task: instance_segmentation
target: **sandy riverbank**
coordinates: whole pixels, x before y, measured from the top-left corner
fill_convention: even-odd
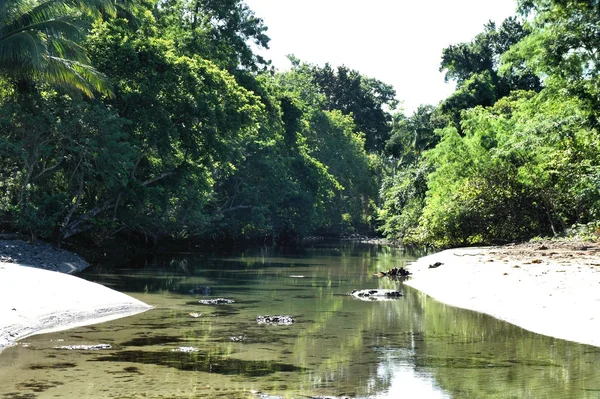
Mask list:
[[[88,265],[74,254],[69,255],[50,247],[40,246],[27,247],[26,243],[8,240],[0,250],[0,254],[6,259],[10,257],[11,263],[0,260],[0,349],[13,344],[18,340],[31,335],[67,329],[80,326],[98,323],[143,312],[152,307],[129,296],[92,282],[67,274]],[[64,273],[31,267],[38,259],[43,268],[63,271]],[[25,265],[20,262],[15,264],[14,256],[29,260]]]
[[[421,258],[409,267],[414,276],[405,283],[427,294],[443,303],[488,314],[536,333],[600,347],[600,245],[595,243],[550,241],[497,247],[451,249]],[[437,262],[442,262],[441,267],[428,268]]]

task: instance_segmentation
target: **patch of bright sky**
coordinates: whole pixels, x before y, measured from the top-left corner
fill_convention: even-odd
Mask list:
[[[405,113],[410,114],[421,104],[436,104],[451,94],[455,88],[454,83],[445,83],[439,68],[442,49],[451,44],[469,41],[482,31],[484,24],[491,20],[499,24],[507,17],[515,14],[516,0],[272,0],[245,0],[248,5],[269,29],[267,33],[271,40],[269,50],[259,52],[272,61],[277,70],[287,70],[291,66],[286,56],[292,53],[302,61],[323,66],[327,61],[333,66],[343,65],[394,86]]]

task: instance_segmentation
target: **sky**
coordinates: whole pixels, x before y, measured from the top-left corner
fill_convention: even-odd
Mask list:
[[[410,114],[421,104],[436,104],[451,94],[455,88],[454,83],[444,83],[444,74],[438,71],[443,48],[451,44],[470,41],[477,34],[483,31],[484,24],[491,20],[499,24],[507,17],[515,14],[517,0],[244,0],[256,16],[262,18],[268,29],[267,34],[271,39],[268,50],[258,53],[273,61],[274,66],[281,71],[289,69],[290,64],[286,56],[291,53],[302,61],[323,66],[327,62],[333,66],[344,65],[365,75],[393,85],[405,113]]]

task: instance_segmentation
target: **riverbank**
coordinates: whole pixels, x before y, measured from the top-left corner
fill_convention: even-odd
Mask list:
[[[129,296],[92,282],[67,274],[80,270],[88,264],[76,255],[55,248],[45,244],[31,245],[18,240],[0,241],[0,350],[27,336],[72,328],[80,326],[99,323],[143,312],[152,307]]]
[[[544,241],[497,247],[467,248],[451,249],[421,258],[409,267],[414,276],[405,283],[446,304],[485,313],[536,333],[600,347],[600,244],[578,241]],[[443,263],[436,267],[436,262]]]
[[[63,273],[72,274],[83,270],[90,265],[82,258],[78,255],[43,242],[39,241],[34,244],[17,239],[9,240],[0,240],[0,262],[10,263],[33,267],[40,269],[56,271]]]

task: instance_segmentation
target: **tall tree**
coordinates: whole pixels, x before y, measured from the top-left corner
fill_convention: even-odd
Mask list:
[[[155,12],[158,24],[166,36],[174,41],[180,52],[187,55],[195,54],[210,60],[221,68],[233,73],[244,71],[250,71],[254,72],[265,69],[269,65],[268,61],[254,52],[252,46],[260,48],[268,48],[269,38],[266,34],[267,28],[264,24],[262,19],[257,17],[242,0],[157,0]]]
[[[520,0],[519,11],[523,14],[532,16],[530,26],[533,33],[529,35],[503,57],[507,65],[525,65],[540,75],[545,77],[545,85],[560,90],[565,90],[585,101],[589,110],[597,110],[600,105],[598,94],[598,80],[600,76],[600,6],[597,1],[589,0]],[[595,111],[592,116],[596,124],[598,118]]]
[[[492,22],[486,24],[483,32],[479,34],[470,42],[451,45],[443,50],[440,71],[445,72],[445,81],[454,80],[457,84],[457,91],[441,103],[441,110],[450,117],[456,128],[460,130],[460,112],[478,105],[491,106],[499,99],[509,95],[512,90],[541,90],[541,82],[533,70],[521,64],[501,65],[501,56],[514,45],[526,37],[531,31],[515,17],[510,17],[505,20],[499,28]]]
[[[325,106],[327,110],[340,110],[343,114],[352,116],[359,131],[363,132],[365,136],[365,150],[372,152],[383,151],[386,141],[390,138],[392,116],[390,112],[397,107],[396,93],[393,87],[378,80],[361,75],[358,71],[341,66],[334,70],[328,63],[324,67],[312,66],[311,73],[319,91],[323,93],[326,101]]]
[[[439,142],[439,137],[435,133],[435,129],[444,128],[443,120],[440,120],[437,109],[430,105],[421,105],[410,117],[406,117],[402,114],[395,115],[392,132],[392,136],[385,146],[386,153],[402,160],[404,164],[408,164],[418,159],[423,152],[434,147]]]

